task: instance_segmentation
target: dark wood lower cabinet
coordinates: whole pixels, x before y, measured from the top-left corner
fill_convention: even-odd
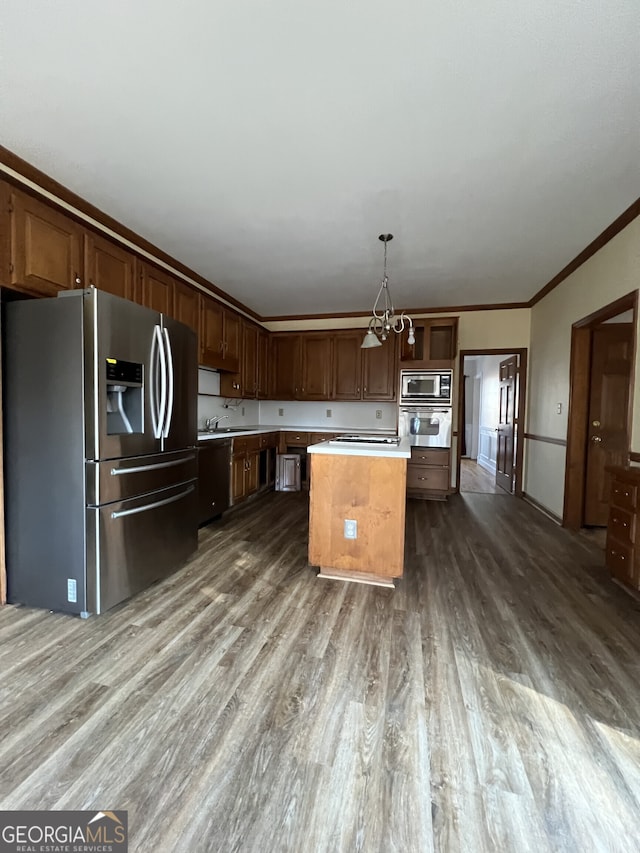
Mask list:
[[[411,451],[411,458],[408,463],[407,470],[407,497],[444,500],[450,491],[450,477],[451,473],[450,458],[450,448],[425,448],[413,447]]]
[[[636,534],[639,506],[638,498],[640,489],[640,469],[611,466],[608,470],[612,477],[607,528],[606,551],[606,564],[612,576],[617,580],[637,590],[640,589],[640,550],[636,546]]]

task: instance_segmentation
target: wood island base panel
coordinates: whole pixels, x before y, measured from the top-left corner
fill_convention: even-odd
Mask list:
[[[405,509],[407,459],[370,455],[347,455],[312,453],[311,460],[309,554],[309,564],[321,567],[321,577],[393,586],[393,579],[402,577],[404,562]],[[345,538],[345,524],[347,520],[356,522],[356,538]]]
[[[317,576],[324,579],[345,581],[368,584],[388,588],[395,589],[395,582],[391,579],[368,573],[362,572],[347,572],[334,569],[330,569],[321,567]]]

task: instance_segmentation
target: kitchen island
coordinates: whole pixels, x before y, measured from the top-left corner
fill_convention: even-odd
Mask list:
[[[393,443],[379,443],[380,437],[376,440],[363,436],[361,440],[330,440],[308,448],[311,464],[309,543],[309,564],[320,567],[319,577],[394,587],[394,579],[402,576],[404,563],[404,540],[407,462],[411,455],[409,438],[395,439]]]

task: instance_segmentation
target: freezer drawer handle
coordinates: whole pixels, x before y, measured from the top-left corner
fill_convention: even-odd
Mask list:
[[[122,518],[150,510],[178,501],[195,490],[195,486],[191,486],[179,494],[169,498],[139,507],[120,511],[112,512],[111,515],[112,519]]]
[[[111,476],[118,476],[133,473],[138,473],[177,466],[187,462],[192,461],[196,456],[192,455],[176,460],[166,461],[161,463],[125,468],[112,468],[110,472]]]

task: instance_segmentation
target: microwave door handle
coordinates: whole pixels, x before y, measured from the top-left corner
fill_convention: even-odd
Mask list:
[[[165,349],[167,361],[167,397],[165,421],[162,433],[164,438],[168,437],[171,423],[174,405],[174,381],[175,377],[174,364],[169,334],[167,329],[163,328],[164,335]]]

